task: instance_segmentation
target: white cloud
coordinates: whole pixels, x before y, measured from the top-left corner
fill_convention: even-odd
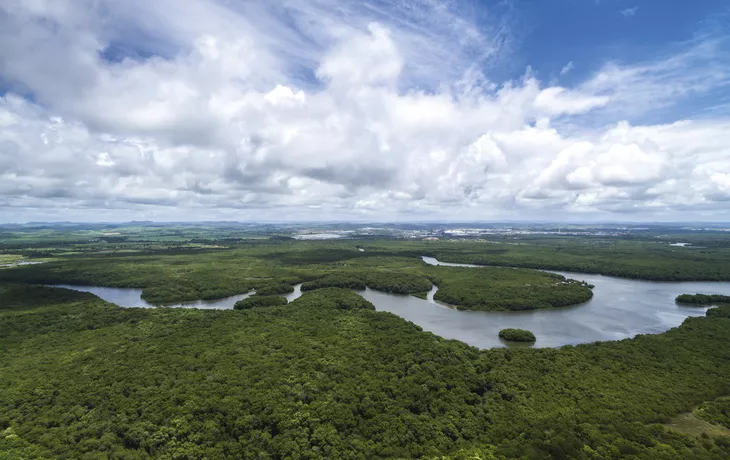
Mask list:
[[[695,205],[726,217],[730,144],[727,140],[728,120],[685,121],[649,127],[612,120],[607,128],[580,129],[579,118],[592,114],[615,116],[723,84],[728,79],[719,73],[700,79],[682,73],[706,48],[641,66],[608,66],[576,89],[545,85],[528,72],[522,79],[495,85],[473,67],[474,48],[484,48],[482,64],[499,51],[478,29],[439,1],[412,1],[412,13],[364,10],[359,2],[287,1],[268,6],[260,2],[245,2],[232,6],[204,1],[20,2],[9,2],[0,25],[0,75],[18,91],[34,94],[35,103],[11,92],[0,98],[0,206],[4,220],[48,217],[192,219],[219,218],[240,219],[444,217],[465,219],[502,218],[557,218],[555,211],[599,216],[642,210],[660,215]],[[126,43],[139,49],[125,58],[102,59],[113,44]]]
[[[332,86],[339,86],[348,89],[355,87],[382,84],[394,86],[401,73],[403,66],[402,59],[391,37],[388,29],[376,23],[370,23],[367,29],[367,33],[359,33],[337,45],[334,49],[325,56],[317,71],[317,77],[329,81]]]
[[[705,38],[692,42],[676,53],[648,62],[629,65],[610,62],[605,65],[589,79],[580,85],[578,89],[585,94],[610,97],[611,103],[607,111],[611,117],[635,117],[664,110],[670,107],[679,105],[692,99],[709,95],[716,91],[726,89],[730,86],[730,62],[727,58],[729,41],[726,37]]]
[[[566,75],[574,69],[574,65],[573,61],[570,61],[561,69],[560,74],[562,76]]]
[[[623,10],[620,12],[623,16],[627,17],[631,17],[635,16],[639,8],[639,6],[635,6],[633,7],[627,8]]]
[[[580,114],[605,105],[609,103],[610,98],[606,96],[594,96],[587,94],[583,94],[560,87],[551,87],[542,90],[537,96],[535,100],[535,107],[539,110],[549,115],[572,114]]]

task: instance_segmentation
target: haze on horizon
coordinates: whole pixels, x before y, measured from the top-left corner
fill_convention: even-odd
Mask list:
[[[720,0],[701,0],[670,5],[662,0],[541,1],[409,0],[283,0],[275,3],[256,0],[0,0],[0,223],[33,221],[120,222],[135,220],[174,221],[353,221],[730,222],[730,5]]]

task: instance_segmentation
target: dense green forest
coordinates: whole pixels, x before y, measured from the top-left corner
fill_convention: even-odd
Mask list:
[[[730,305],[722,305],[724,306],[710,308],[707,312],[707,316],[714,317],[730,318]]]
[[[499,337],[503,339],[508,341],[525,342],[535,342],[536,338],[534,334],[530,331],[521,329],[509,328],[500,330]]]
[[[472,263],[491,266],[508,266],[591,273],[652,280],[730,280],[730,241],[727,232],[679,232],[670,228],[658,228],[629,236],[615,237],[602,236],[490,235],[487,240],[448,238],[437,241],[422,241],[380,236],[350,240],[318,241],[297,241],[278,233],[283,230],[267,226],[216,225],[188,225],[169,225],[81,226],[21,226],[11,229],[0,228],[0,257],[18,256],[33,257],[43,260],[89,254],[100,256],[112,254],[165,254],[196,251],[242,250],[247,254],[268,252],[270,258],[286,264],[327,263],[360,256],[383,255],[404,255],[409,257],[432,256],[444,262]],[[189,286],[190,300],[200,299],[200,295],[221,295],[211,283]],[[148,297],[149,302],[168,297],[163,286],[156,288],[162,295]],[[669,246],[669,242],[678,240],[693,244],[688,247]],[[118,234],[122,239],[109,242],[108,232]]]
[[[451,458],[712,459],[730,458],[730,439],[723,437],[693,437],[664,426],[673,416],[730,393],[730,320],[718,316],[688,319],[681,327],[660,335],[557,349],[504,349],[480,350],[432,335],[392,314],[373,311],[372,306],[352,291],[332,288],[313,291],[288,305],[237,311],[117,308],[85,293],[21,284],[0,285],[0,376],[0,458],[382,458],[447,457]]]
[[[719,304],[726,303],[730,304],[730,296],[713,294],[684,294],[677,296],[676,301],[682,303],[705,305]]]
[[[68,284],[142,288],[142,298],[150,303],[162,305],[176,302],[202,299],[207,300],[255,291],[260,295],[276,295],[291,292],[294,284],[301,283],[303,291],[327,287],[358,289],[370,288],[390,293],[425,295],[435,283],[439,288],[435,299],[463,309],[482,310],[521,310],[567,306],[587,301],[593,295],[588,285],[553,274],[532,270],[486,267],[478,270],[430,266],[422,262],[419,257],[404,257],[380,251],[361,252],[352,244],[274,242],[253,244],[249,247],[233,249],[160,253],[79,254],[40,264],[0,270],[0,280],[42,284]]]
[[[242,310],[259,307],[265,307],[286,305],[289,301],[284,297],[273,295],[254,295],[256,296],[249,297],[236,302],[234,306],[234,310]]]
[[[570,237],[543,239],[512,237],[479,242],[454,240],[430,242],[376,241],[366,246],[368,250],[378,250],[404,254],[432,256],[443,262],[464,263],[491,266],[506,266],[599,274],[649,280],[680,281],[700,280],[713,281],[730,281],[730,250],[727,246],[711,248],[672,247],[663,242],[658,241]]]
[[[730,385],[730,306],[722,305],[663,334],[553,349],[518,348],[481,350],[433,335],[393,314],[381,312],[351,289],[366,288],[422,296],[436,284],[436,299],[464,309],[511,310],[560,307],[591,299],[590,286],[545,272],[489,266],[472,269],[426,265],[420,257],[427,254],[444,261],[564,269],[652,279],[730,279],[727,247],[718,239],[710,249],[675,248],[647,240],[583,238],[503,239],[499,241],[415,241],[380,239],[307,242],[240,234],[223,228],[209,235],[205,229],[138,229],[111,240],[96,233],[45,231],[34,240],[19,232],[0,242],[3,260],[42,256],[43,264],[0,269],[0,458],[116,458],[120,459],[289,458],[618,459],[730,459],[730,433],[725,429]],[[155,309],[122,309],[86,293],[40,286],[55,283],[142,288],[144,299],[156,303],[215,298],[256,291],[235,310]],[[688,414],[718,429],[706,430],[699,423],[689,431],[673,421]],[[300,282],[305,295],[287,304],[282,296]]]
[[[730,397],[724,397],[711,401],[705,402],[696,409],[695,413],[701,418],[709,422],[729,428],[730,428]]]
[[[489,267],[479,268],[429,267],[428,272],[434,277],[439,288],[433,298],[461,309],[478,310],[529,310],[572,305],[588,301],[593,295],[587,284],[573,280],[568,280],[560,275],[530,270],[497,268]]]

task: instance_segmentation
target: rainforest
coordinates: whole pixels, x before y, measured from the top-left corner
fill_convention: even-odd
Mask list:
[[[718,236],[702,250],[669,247],[654,235],[634,239],[573,237],[478,241],[461,239],[419,240],[379,236],[317,241],[295,240],[286,231],[225,229],[184,226],[141,228],[128,226],[113,229],[123,239],[100,239],[109,229],[3,229],[0,250],[9,265],[0,270],[0,458],[117,458],[121,459],[288,458],[589,459],[730,459],[730,429],[727,410],[730,388],[730,315],[721,298],[693,298],[708,306],[687,307],[687,316],[668,330],[610,341],[584,340],[558,347],[540,347],[540,331],[533,330],[538,343],[482,348],[439,336],[367,299],[371,291],[454,315],[571,315],[601,293],[600,276],[594,286],[582,280],[580,272],[621,272],[630,278],[709,282],[727,278],[727,247]],[[140,289],[142,298],[159,308],[124,308],[72,287],[77,285]],[[248,294],[227,309],[171,308],[175,302],[225,297]],[[422,261],[424,254],[448,262],[472,263],[486,267],[433,266]],[[725,284],[716,282],[716,291],[702,294],[720,296]],[[544,264],[571,272],[540,271]],[[505,334],[518,339],[528,330]]]

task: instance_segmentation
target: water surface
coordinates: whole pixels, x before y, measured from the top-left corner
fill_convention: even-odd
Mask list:
[[[10,263],[4,264],[0,264],[0,268],[7,268],[19,266],[33,265],[45,263],[45,261],[32,261],[21,260]]]
[[[159,305],[149,303],[141,298],[142,289],[132,288],[117,288],[93,286],[63,285],[53,285],[53,287],[65,288],[85,292],[91,293],[107,301],[125,308],[141,307],[142,308],[154,308],[161,306],[172,308],[222,309],[232,309],[237,301],[250,297],[255,291],[219,299],[211,300],[201,300]],[[295,291],[284,296],[291,301],[301,296],[301,283],[293,287]]]
[[[570,278],[584,281],[595,286],[593,298],[585,303],[569,307],[517,312],[493,312],[459,311],[448,308],[433,301],[420,301],[421,308],[414,308],[413,302],[391,299],[385,294],[374,304],[380,309],[393,312],[419,325],[425,329],[447,338],[455,338],[481,348],[500,346],[504,344],[497,336],[501,328],[519,328],[531,330],[537,337],[536,347],[553,347],[598,341],[623,339],[646,333],[660,333],[680,325],[687,317],[704,315],[708,308],[675,304],[676,295],[685,293],[730,294],[730,282],[661,282],[627,279],[601,275],[552,271]],[[444,263],[430,257],[423,257],[424,262],[434,265],[465,267],[481,269],[479,265]]]
[[[576,306],[531,311],[507,312],[459,311],[432,299],[438,287],[433,286],[426,300],[410,296],[385,293],[369,289],[358,292],[366,299],[373,303],[379,311],[388,311],[416,324],[427,330],[445,338],[456,339],[480,348],[502,347],[507,344],[498,337],[499,330],[506,328],[519,328],[531,330],[537,337],[536,347],[556,347],[597,341],[618,340],[648,333],[660,333],[680,325],[687,317],[704,315],[707,308],[675,304],[676,296],[683,293],[730,294],[730,282],[660,282],[626,279],[600,275],[565,272],[553,272],[594,285],[594,297],[587,302]],[[103,299],[123,307],[155,307],[141,299],[141,289],[59,285],[66,288],[90,292]],[[177,303],[168,307],[214,309],[232,309],[236,301],[252,296],[253,292],[216,300]],[[446,266],[469,267],[478,270],[484,268],[476,265],[444,263],[429,257],[422,257],[426,263]],[[284,296],[290,301],[302,296],[300,283],[293,293]]]

